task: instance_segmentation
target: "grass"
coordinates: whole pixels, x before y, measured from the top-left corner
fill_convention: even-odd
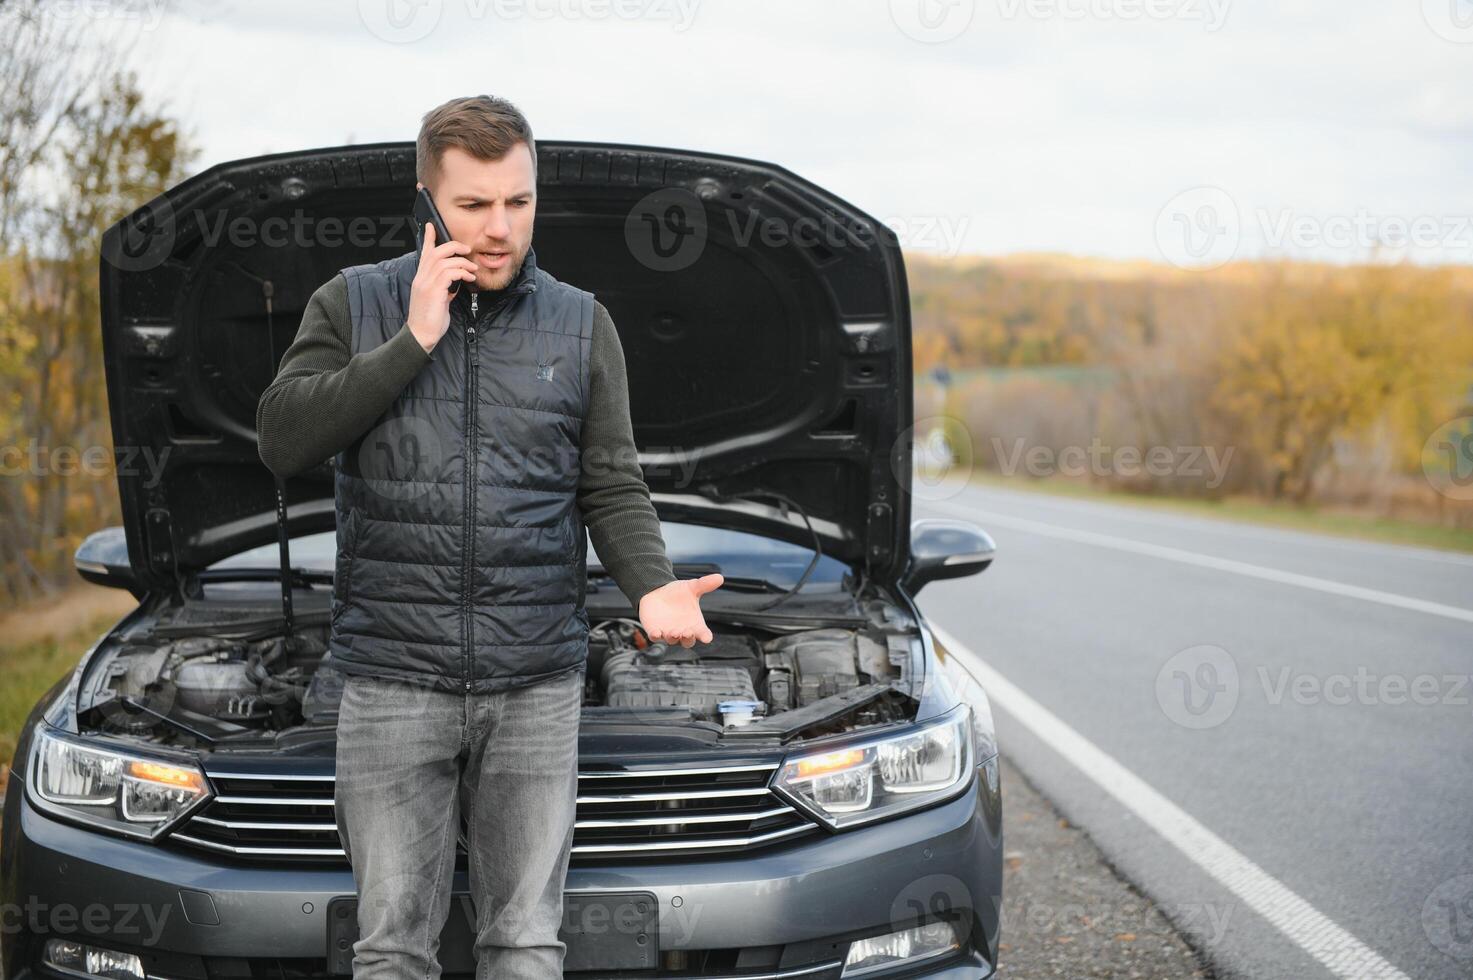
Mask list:
[[[88,617],[71,631],[13,642],[0,641],[0,674],[5,678],[0,687],[0,757],[8,765],[0,771],[0,788],[9,777],[9,766],[14,754],[20,729],[39,697],[57,681],[71,671],[89,647],[119,619],[116,615],[108,613]]]
[[[1067,480],[1027,480],[1005,477],[985,471],[973,471],[969,481],[975,485],[1043,493],[1074,498],[1141,506],[1174,512],[1355,539],[1473,554],[1473,529],[1463,529],[1337,510],[1241,498],[1210,500],[1165,497],[1106,490]]]

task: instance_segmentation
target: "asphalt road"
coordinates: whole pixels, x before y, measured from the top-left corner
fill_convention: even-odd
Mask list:
[[[953,485],[920,489],[913,516],[958,517],[976,522],[998,541],[998,559],[978,577],[929,584],[919,598],[924,613],[996,683],[992,698],[1004,754],[1073,822],[1082,826],[1112,864],[1168,915],[1220,977],[1473,977],[1473,583],[1473,557],[1346,540],[1017,491]]]

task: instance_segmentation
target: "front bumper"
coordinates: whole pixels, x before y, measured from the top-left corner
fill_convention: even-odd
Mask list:
[[[963,951],[905,969],[865,977],[990,977],[996,958],[1002,873],[1001,822],[995,761],[978,767],[968,791],[941,805],[868,827],[802,838],[763,851],[714,859],[679,859],[569,867],[567,895],[648,892],[654,897],[654,971],[581,970],[580,935],[563,922],[570,976],[801,978],[805,980],[837,980],[851,942],[942,916],[955,916],[965,940]],[[58,935],[141,956],[147,974],[166,980],[218,980],[225,977],[327,977],[344,956],[329,957],[329,913],[356,894],[349,869],[242,866],[194,852],[126,840],[55,820],[31,807],[15,777],[7,794],[0,866],[0,947],[4,980],[55,975],[37,964],[44,939]],[[472,969],[466,944],[471,916],[468,877],[458,870],[439,957],[448,977]]]

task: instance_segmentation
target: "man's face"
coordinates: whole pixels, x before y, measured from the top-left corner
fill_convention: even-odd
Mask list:
[[[531,245],[536,204],[535,185],[532,156],[526,143],[517,143],[498,161],[479,160],[457,147],[447,147],[441,157],[439,178],[430,192],[452,238],[471,247],[469,258],[477,264],[476,291],[497,290],[507,287],[521,267]]]

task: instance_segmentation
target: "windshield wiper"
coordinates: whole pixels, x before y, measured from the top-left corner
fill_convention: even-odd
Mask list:
[[[697,492],[709,499],[719,502],[742,500],[757,502],[766,501],[777,501],[785,519],[789,509],[797,512],[812,537],[812,556],[806,568],[792,587],[786,590],[777,590],[782,593],[766,603],[754,607],[754,612],[771,609],[795,595],[810,578],[823,554],[821,540],[813,526],[807,511],[791,498],[781,493],[759,490],[751,490],[730,494],[722,493],[714,484],[708,483],[697,488]]]
[[[722,588],[731,588],[735,591],[773,593],[786,593],[786,589],[764,578],[749,576],[732,576],[725,573],[717,563],[673,563],[672,568],[678,578],[698,578],[704,575],[715,573],[724,575]]]
[[[672,563],[672,568],[678,579],[692,579],[707,574],[718,573],[723,575],[722,589],[729,588],[733,591],[767,593],[787,593],[787,589],[764,578],[747,576],[732,576],[725,573],[716,563]],[[590,578],[595,577],[612,581],[612,577],[602,565],[590,564],[587,569]]]
[[[202,582],[247,581],[278,581],[281,577],[281,570],[274,568],[206,568],[195,573],[195,577]],[[292,585],[309,586],[314,583],[331,584],[335,575],[332,571],[299,567],[292,567],[291,572]]]

